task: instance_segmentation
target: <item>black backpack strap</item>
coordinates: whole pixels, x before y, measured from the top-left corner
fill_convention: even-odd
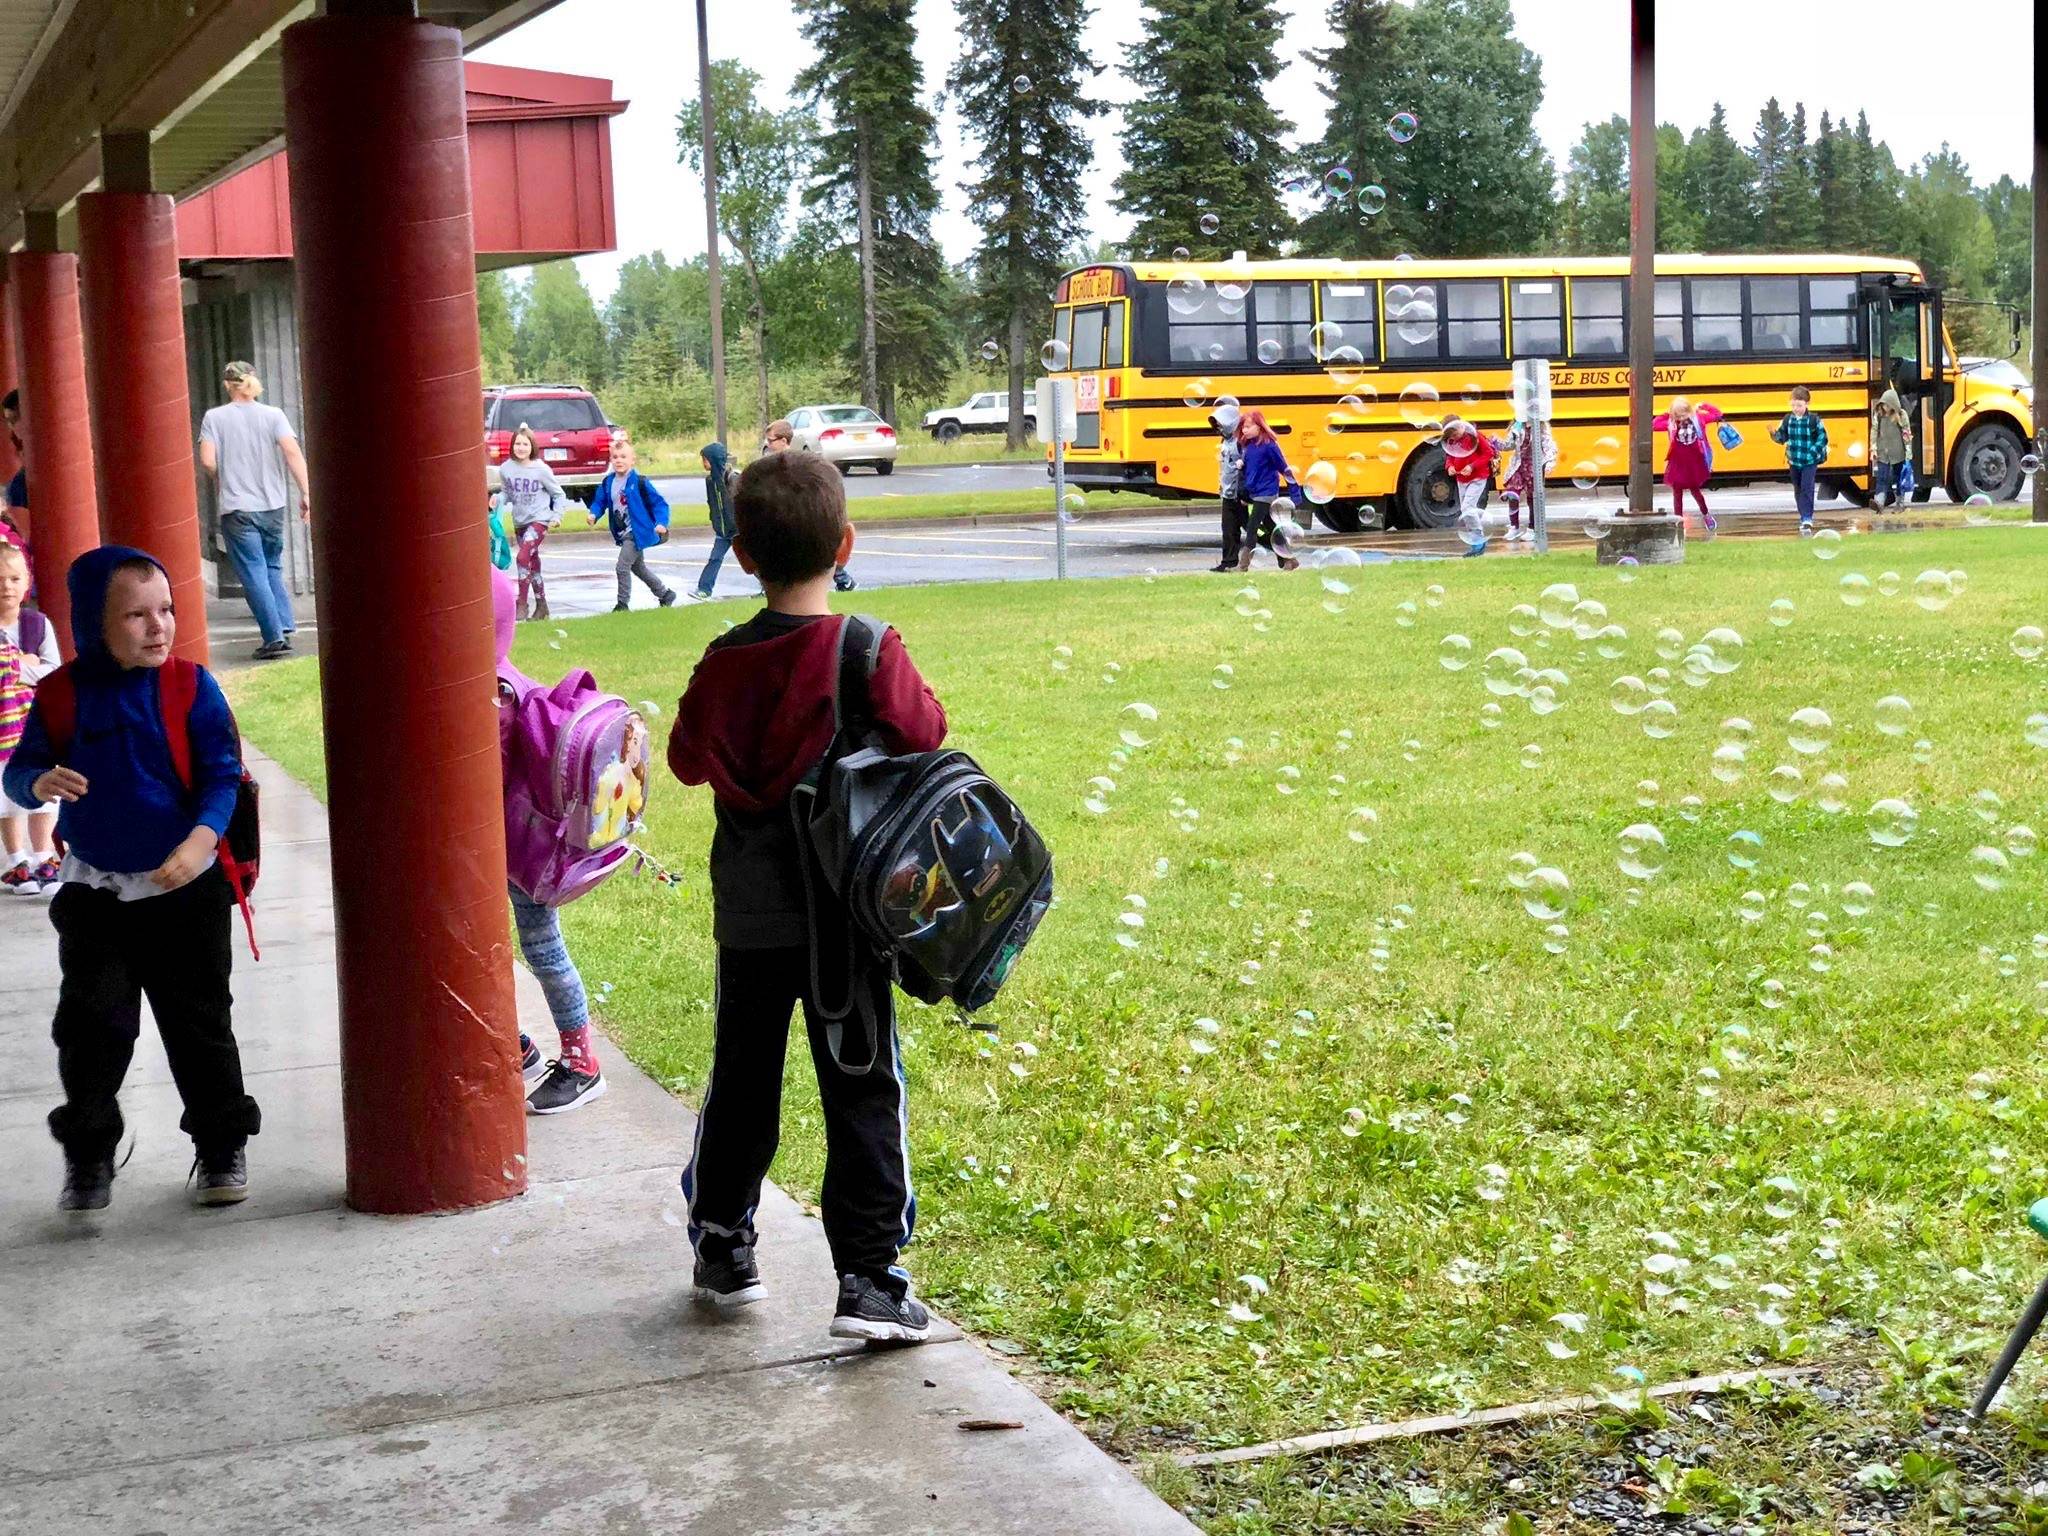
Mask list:
[[[835,734],[833,757],[862,739],[873,726],[869,680],[874,676],[887,627],[882,621],[867,615],[846,615],[842,620],[839,649],[839,664],[834,677],[833,707]]]

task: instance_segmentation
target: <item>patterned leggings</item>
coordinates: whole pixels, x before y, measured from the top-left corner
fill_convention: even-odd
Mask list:
[[[530,525],[529,529],[522,530],[515,544],[515,567],[518,573],[518,598],[523,607],[530,597],[545,601],[544,581],[541,565],[541,547],[547,531],[543,525]]]
[[[562,936],[557,910],[534,902],[516,887],[508,887],[521,953],[528,967],[542,985],[557,1031],[563,1035],[585,1028],[589,1022],[586,990]]]

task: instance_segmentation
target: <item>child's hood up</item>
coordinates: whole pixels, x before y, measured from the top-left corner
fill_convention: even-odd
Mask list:
[[[73,641],[76,654],[75,666],[81,675],[115,676],[122,670],[107,649],[104,636],[104,620],[107,596],[113,574],[120,566],[137,560],[146,561],[169,579],[160,562],[144,551],[119,545],[103,545],[90,550],[73,561],[67,574]]]
[[[701,457],[705,463],[709,474],[716,479],[722,479],[729,459],[729,451],[722,443],[713,442],[705,445],[700,451]]]

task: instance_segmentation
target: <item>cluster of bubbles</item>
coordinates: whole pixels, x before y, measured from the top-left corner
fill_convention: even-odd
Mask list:
[[[1360,182],[1350,165],[1340,162],[1328,166],[1319,177],[1320,192],[1331,204],[1341,204],[1349,199],[1355,207],[1361,224],[1368,224],[1385,209],[1389,198],[1386,189],[1377,182]],[[1388,138],[1396,145],[1404,146],[1414,139],[1419,130],[1419,118],[1412,111],[1398,111],[1389,118],[1385,130]],[[1289,192],[1303,193],[1314,190],[1319,182],[1308,177],[1296,177],[1284,184]]]

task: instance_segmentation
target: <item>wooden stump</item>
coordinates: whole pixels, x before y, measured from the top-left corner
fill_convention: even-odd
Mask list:
[[[1626,558],[1642,565],[1683,563],[1685,534],[1683,519],[1666,514],[1623,515],[1598,520],[1597,564],[1614,566]]]

